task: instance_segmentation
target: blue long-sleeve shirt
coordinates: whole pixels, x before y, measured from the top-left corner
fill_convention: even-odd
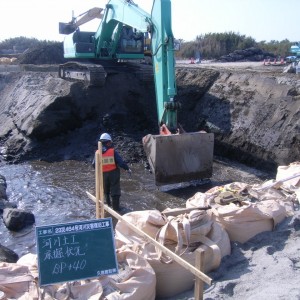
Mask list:
[[[115,162],[118,167],[122,168],[127,171],[128,169],[129,171],[129,169],[128,165],[124,162],[122,158],[116,150],[114,150],[114,154]],[[107,149],[104,151],[102,151],[104,154]]]

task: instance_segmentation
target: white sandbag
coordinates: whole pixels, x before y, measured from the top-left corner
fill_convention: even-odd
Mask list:
[[[114,275],[104,276],[89,280],[83,280],[47,286],[43,288],[43,299],[47,300],[54,299],[60,300],[65,299],[71,300],[76,299],[99,300],[99,299],[114,300],[141,300],[139,299],[151,300],[155,300],[155,293],[156,279],[154,271],[148,262],[140,256],[126,247],[123,247],[117,250],[117,258],[119,266],[119,273]]]
[[[161,227],[166,224],[167,220],[160,211],[156,210],[146,210],[144,211],[134,211],[123,215],[123,219],[128,222],[132,224],[138,228],[146,233],[153,238],[154,238]],[[137,234],[128,227],[125,222],[119,221],[116,226],[117,226],[116,244],[116,248],[120,248],[123,245],[135,243],[139,244],[144,242],[144,238]]]
[[[211,231],[208,233],[207,237],[211,240],[213,241],[219,246],[221,254],[221,258],[231,254],[231,247],[230,240],[228,234],[223,228],[221,225],[216,222],[213,222]]]
[[[222,254],[226,255],[230,253],[230,241],[227,234],[218,223],[215,227],[209,216],[207,218],[205,211],[197,212],[193,211],[190,217],[190,220],[199,221],[198,226],[202,221],[206,220],[202,227],[197,228],[195,232],[199,232],[206,233],[192,236],[192,241],[188,247],[182,247],[183,243],[180,246],[180,241],[185,233],[182,227],[179,231],[181,222],[189,220],[189,218],[180,215],[169,219],[169,221],[157,232],[159,233],[163,230],[164,234],[155,237],[169,249],[175,252],[180,252],[180,257],[195,266],[195,250],[200,246],[205,252],[204,271],[207,272],[217,268],[220,264]],[[116,226],[115,231],[115,237],[118,245],[126,243],[137,253],[147,260],[153,268],[155,272],[157,281],[156,286],[156,293],[157,297],[172,297],[177,294],[181,293],[192,288],[194,284],[195,276],[189,271],[171,259],[162,254],[154,245],[140,237],[132,231],[123,227],[127,227],[125,222],[119,221]],[[171,232],[167,230],[171,227]],[[218,241],[213,241],[215,237]],[[178,249],[184,250],[186,251],[178,251]],[[220,235],[223,231],[223,237]],[[220,248],[224,249],[222,253]]]
[[[191,289],[194,284],[195,276],[189,271],[180,265],[176,262],[171,260],[169,263],[164,263],[161,259],[155,248],[151,243],[146,243],[146,244],[137,246],[134,250],[148,261],[154,270],[156,275],[156,297],[172,297],[178,294]],[[216,268],[219,266],[220,260],[219,261],[220,255],[216,259],[211,257],[208,253],[208,249],[204,247],[205,255],[204,272],[209,272],[212,264]],[[192,265],[195,265],[195,250],[198,248],[189,247],[180,257]],[[166,247],[175,252],[175,244],[171,245],[166,245]],[[218,255],[221,253],[219,251]]]
[[[290,216],[294,215],[294,203],[296,200],[297,194],[295,189],[294,191],[290,193],[286,193],[283,189],[277,189],[274,187],[269,187],[271,183],[271,186],[273,182],[274,181],[270,182],[267,182],[260,186],[254,185],[252,189],[249,190],[249,193],[255,198],[257,202],[268,201],[272,200],[273,201],[277,201],[280,206],[284,206],[286,216]],[[266,186],[268,188],[263,188]]]
[[[11,63],[11,59],[7,57],[1,57],[0,60],[0,64],[10,64]]]
[[[0,291],[4,292],[6,297],[21,300],[37,300],[41,299],[46,300],[69,300],[76,299],[97,300],[101,298],[109,300],[138,300],[142,299],[149,300],[154,300],[156,291],[156,279],[154,271],[150,264],[142,257],[127,248],[120,248],[117,252],[117,258],[119,266],[119,273],[115,275],[103,276],[86,280],[81,280],[54,284],[41,287],[37,286],[38,279],[37,275],[37,256],[34,254],[28,254],[20,258],[17,263],[0,263]]]
[[[207,214],[206,210],[193,210],[188,213],[181,214],[176,216],[168,216],[166,224],[162,226],[156,236],[161,238],[164,242],[169,241],[179,243],[186,245],[200,241],[199,237],[206,236],[211,229],[212,225],[212,221],[211,216]],[[162,235],[163,231],[164,233],[163,237]]]
[[[211,194],[209,194],[198,192],[197,193],[186,201],[186,206],[187,208],[200,207],[206,207],[210,206],[211,202],[211,200],[215,197]]]
[[[40,288],[41,296],[43,300],[62,300],[69,299],[67,300],[80,299],[87,299],[87,300],[96,295],[99,299],[103,293],[103,289],[101,281],[93,279],[90,281],[87,280],[73,281],[48,285]]]
[[[70,282],[47,286],[42,289],[42,299],[48,300],[55,299],[60,300],[64,299],[73,300],[78,299],[97,300],[101,299],[112,300],[139,300],[143,299],[148,300],[155,300],[155,295],[156,277],[153,269],[147,261],[137,254],[125,247],[123,247],[117,250],[117,258],[119,266],[119,273],[114,275],[104,276],[95,279]]]
[[[283,181],[280,187],[284,190],[289,192],[293,192],[294,194],[294,199],[292,199],[294,205],[299,205],[300,201],[300,176],[298,176],[300,173],[300,161],[289,164],[288,166],[279,166],[277,170],[276,181]],[[292,178],[288,180],[284,180],[287,178]]]
[[[241,182],[234,182],[226,185],[212,188],[205,193],[209,197],[212,208],[211,212],[213,213],[215,219],[227,232],[231,241],[236,241],[244,243],[257,234],[266,231],[270,231],[287,216],[291,214],[293,204],[291,196],[287,195],[281,191],[272,188],[264,189],[255,189],[256,184],[252,186]],[[193,197],[187,200],[186,207],[192,207],[199,204],[197,197]],[[202,199],[206,199],[206,196],[201,195]]]
[[[213,196],[214,199],[219,194],[226,191],[232,192],[238,194],[242,194],[243,192],[248,190],[248,189],[252,187],[248,184],[241,182],[234,182],[221,186],[217,186],[212,188],[205,192],[206,195]],[[213,200],[212,198],[212,202],[214,202]]]
[[[37,256],[36,254],[28,253],[18,259],[17,264],[25,266],[27,266],[31,274],[34,278],[38,278],[39,274],[38,273],[38,263]]]
[[[300,174],[300,162],[295,162],[293,163],[292,163],[287,166],[280,166],[277,168],[276,181],[278,181],[282,180],[286,178],[292,177],[295,175]],[[285,188],[291,190],[293,190],[300,187],[300,176],[298,176],[296,177],[291,179],[283,182],[282,185]]]
[[[274,200],[268,200],[255,203],[240,202],[240,204],[231,203],[227,205],[215,205],[212,209],[212,213],[214,214],[216,221],[224,227],[228,234],[231,241],[237,241],[241,243],[244,243],[259,233],[266,231],[272,231],[276,225],[284,219],[286,215],[286,211],[283,205]]]
[[[146,259],[143,258],[132,251],[128,247],[125,247],[118,249],[117,254],[118,262],[122,262],[126,261],[131,271],[128,277],[123,280],[119,282],[114,282],[113,284],[119,290],[106,296],[106,300],[139,300],[143,299],[148,300],[154,300],[156,295],[156,278],[155,273],[153,269]]]
[[[0,262],[0,291],[4,292],[5,297],[9,298],[27,300],[39,300],[38,293],[38,288],[36,283],[27,266],[20,265],[16,263],[10,263]]]

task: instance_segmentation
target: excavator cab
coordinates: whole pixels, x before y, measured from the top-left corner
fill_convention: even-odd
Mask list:
[[[118,50],[117,48],[117,53],[122,54],[140,54],[142,58],[144,55],[144,37],[142,33],[138,33],[135,29],[129,26],[124,25],[122,29],[121,35],[119,39]]]
[[[158,119],[161,134],[157,135],[148,135],[143,138],[143,146],[150,166],[155,176],[155,181],[156,185],[162,185],[186,182],[190,181],[210,178],[212,175],[213,153],[214,147],[214,134],[205,132],[179,133],[178,128],[180,127],[177,121],[177,112],[181,105],[175,99],[176,93],[175,60],[174,53],[176,46],[172,31],[171,22],[171,4],[170,0],[154,0],[151,16],[151,48],[155,83]]]

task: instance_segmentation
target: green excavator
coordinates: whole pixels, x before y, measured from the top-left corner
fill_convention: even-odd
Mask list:
[[[100,86],[105,84],[106,75],[105,62],[120,64],[136,61],[134,69],[144,78],[154,77],[155,85],[159,135],[149,134],[143,138],[143,146],[151,168],[155,176],[155,185],[166,185],[210,178],[212,174],[214,139],[213,133],[199,132],[188,133],[181,130],[177,120],[177,113],[180,106],[175,97],[177,93],[175,71],[175,61],[174,52],[176,47],[171,24],[171,0],[154,0],[151,15],[130,0],[110,0],[101,14],[101,22],[96,32],[81,32],[76,25],[76,18],[69,23],[59,23],[60,33],[66,34],[64,42],[64,57],[75,60],[59,66],[59,76],[64,79],[70,78],[87,81],[91,84]],[[152,65],[140,64],[146,55],[145,50],[145,39],[150,36],[151,42],[151,49]],[[80,59],[89,59],[94,63],[78,63]]]

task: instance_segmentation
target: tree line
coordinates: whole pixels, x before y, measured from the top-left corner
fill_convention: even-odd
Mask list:
[[[241,50],[254,47],[254,48],[258,48],[264,51],[272,53],[277,56],[285,57],[291,55],[290,49],[294,42],[291,42],[287,39],[281,41],[277,41],[273,40],[269,42],[264,41],[256,42],[256,40],[251,37],[232,32],[227,32],[223,33],[210,33],[202,35],[197,36],[194,41],[186,42],[183,40],[179,40],[181,44],[180,50],[176,52],[176,57],[184,59],[194,57],[200,52],[201,59],[217,59],[222,56],[227,55],[231,53],[236,50]]]
[[[229,54],[236,50],[241,50],[253,47],[272,53],[276,56],[285,57],[291,55],[290,48],[294,43],[287,39],[280,41],[273,40],[269,42],[263,41],[257,42],[251,37],[232,32],[227,32],[223,33],[210,33],[197,36],[194,41],[186,42],[180,38],[181,45],[180,50],[176,52],[176,58],[188,59],[200,53],[202,59],[216,59]],[[22,37],[11,38],[0,42],[0,50],[14,49],[14,48],[26,50],[27,49],[59,43],[59,42],[43,40],[43,41],[33,38],[29,38],[20,36]]]
[[[44,40],[39,40],[35,38],[29,38],[21,36],[14,38],[6,39],[0,42],[0,52],[16,49],[25,50],[47,45],[55,44],[59,42]]]

